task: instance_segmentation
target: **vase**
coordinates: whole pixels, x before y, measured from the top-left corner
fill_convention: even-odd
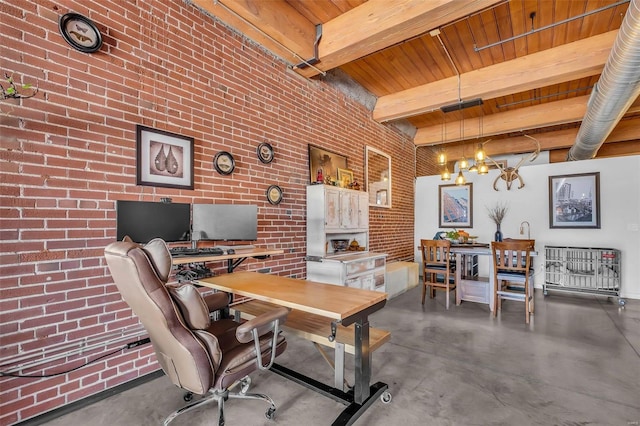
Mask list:
[[[503,238],[503,235],[501,231],[501,227],[500,224],[497,224],[497,229],[494,235],[494,240],[497,242],[502,242]]]

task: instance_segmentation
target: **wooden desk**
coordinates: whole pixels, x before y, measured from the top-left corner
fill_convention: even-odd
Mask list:
[[[232,273],[236,267],[248,258],[265,258],[271,255],[282,254],[285,252],[281,249],[252,248],[248,249],[239,249],[233,254],[197,256],[172,257],[172,265],[179,265],[193,263],[202,263],[220,261],[226,260],[228,264],[227,269],[227,273]]]
[[[239,272],[199,280],[198,284],[226,292],[240,295],[323,316],[333,320],[327,334],[335,337],[338,322],[346,327],[354,323],[355,369],[355,379],[354,390],[347,392],[327,385],[275,363],[272,371],[348,406],[336,420],[333,425],[351,424],[374,402],[377,397],[387,393],[388,385],[380,382],[370,385],[371,373],[371,353],[369,345],[369,314],[381,309],[386,304],[386,294],[374,291],[339,286],[253,272]]]

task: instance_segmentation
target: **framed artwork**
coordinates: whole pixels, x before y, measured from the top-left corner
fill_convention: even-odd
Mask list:
[[[600,223],[599,172],[590,173],[554,176],[549,176],[549,228],[591,228],[600,229]]]
[[[309,146],[309,156],[310,178],[310,183],[322,183],[329,182],[332,178],[338,182],[338,169],[347,169],[347,157],[310,145]]]
[[[472,214],[473,210],[472,197],[472,183],[468,183],[463,185],[439,185],[439,226],[443,228],[471,228],[473,225]]]
[[[340,187],[347,188],[352,184],[354,179],[353,175],[353,171],[345,169],[339,168],[337,170],[337,179]]]
[[[498,169],[502,168],[501,169],[503,170],[507,168],[507,160],[496,160],[492,161],[486,161],[489,170]]]
[[[165,131],[137,125],[137,169],[136,184],[149,186],[188,189],[194,189],[194,171],[193,167],[194,159],[194,139]]]

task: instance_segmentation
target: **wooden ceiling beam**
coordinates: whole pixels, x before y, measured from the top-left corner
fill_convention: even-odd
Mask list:
[[[316,35],[315,24],[311,22],[283,0],[272,0],[268,1],[260,0],[190,0],[195,6],[216,17],[248,38],[254,41],[273,53],[291,63],[296,64],[314,57],[314,43]],[[293,55],[291,51],[295,52],[299,56]],[[254,26],[261,29],[258,32]],[[272,39],[278,40],[275,43]]]
[[[522,136],[504,138],[488,143],[484,146],[486,154],[490,156],[508,155],[531,152],[534,145],[529,138]],[[551,151],[568,149],[574,144],[578,132],[578,128],[572,128],[542,133],[530,134],[540,142],[542,151]],[[634,153],[640,140],[640,117],[620,121],[617,126],[612,132],[606,140],[604,144],[615,144],[634,141],[634,147],[626,151]],[[461,158],[463,154],[470,159],[478,143],[465,143],[464,150],[462,145],[449,146],[445,146],[447,155],[450,160]],[[482,141],[488,140],[488,138],[483,138]],[[617,150],[623,149],[618,146]]]
[[[500,2],[495,0],[469,0],[465,1],[453,0],[394,0],[393,2],[383,1],[369,1],[323,24],[323,34],[319,47],[320,62],[315,65],[322,70],[327,71],[375,52],[412,38],[489,7]],[[296,69],[296,72],[306,77],[317,75],[317,71],[311,68]]]
[[[490,99],[591,76],[600,74],[606,62],[618,31],[616,30],[577,41],[465,73],[460,75],[460,97],[464,100],[477,98]],[[379,97],[373,112],[374,121],[382,122],[409,117],[434,111],[445,105],[459,101],[458,78],[454,76],[385,96]]]

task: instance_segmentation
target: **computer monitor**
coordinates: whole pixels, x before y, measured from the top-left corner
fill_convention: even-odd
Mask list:
[[[197,240],[230,241],[257,241],[257,205],[217,204],[193,204],[193,217],[192,224],[193,228],[192,239]]]
[[[170,203],[118,200],[116,204],[117,224],[117,239],[121,241],[126,234],[134,241],[140,243],[146,243],[155,238],[161,238],[167,242],[190,241],[190,204],[180,203]]]

